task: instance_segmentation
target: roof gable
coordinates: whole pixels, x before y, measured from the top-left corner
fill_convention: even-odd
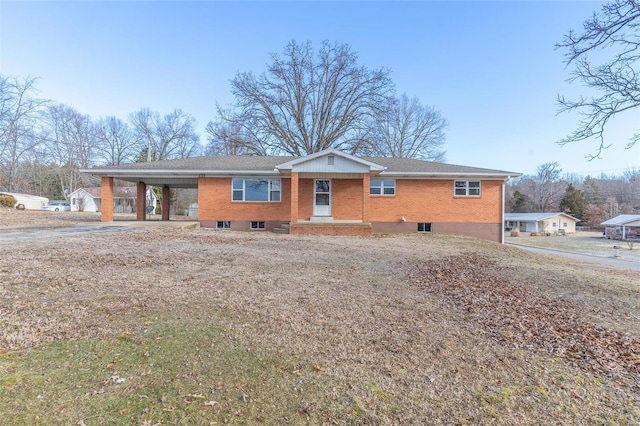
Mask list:
[[[385,167],[370,161],[354,156],[345,153],[335,149],[328,149],[310,155],[294,159],[276,166],[277,170],[290,170],[294,172],[340,173],[367,173],[373,171],[383,171]]]

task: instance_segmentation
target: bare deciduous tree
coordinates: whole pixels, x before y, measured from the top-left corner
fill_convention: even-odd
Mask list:
[[[257,77],[250,73],[238,73],[231,83],[233,93],[236,99],[236,113],[225,118],[229,121],[244,128],[259,152],[271,154],[282,153],[299,156],[333,148],[356,152],[360,142],[359,135],[366,124],[385,103],[393,91],[393,85],[389,77],[389,71],[383,69],[371,70],[357,64],[357,56],[347,44],[323,42],[316,56],[310,42],[302,44],[292,41],[285,47],[283,55],[273,54],[266,72]]]
[[[560,112],[575,111],[581,117],[576,130],[557,143],[562,145],[594,138],[599,139],[599,146],[595,154],[589,158],[596,158],[612,144],[605,142],[605,129],[610,119],[619,113],[640,107],[640,76],[637,71],[640,54],[640,36],[639,31],[640,3],[635,0],[616,0],[602,6],[600,11],[584,22],[582,32],[578,33],[570,31],[556,47],[567,50],[565,64],[574,66],[569,82],[579,81],[598,94],[570,101],[563,96],[558,97]],[[611,53],[609,58],[601,63],[594,63],[589,54],[599,57],[601,49]],[[636,133],[630,137],[627,147],[633,146],[640,138],[640,133]]]
[[[247,127],[233,121],[220,120],[215,122],[211,121],[207,124],[206,131],[208,141],[205,152],[206,155],[266,155],[266,152],[260,150],[260,145],[254,144],[252,136],[248,134]]]
[[[81,114],[71,107],[61,104],[54,104],[47,109],[47,118],[43,136],[46,145],[47,157],[55,166],[60,185],[61,195],[66,199],[69,194],[83,184],[82,177],[78,169],[89,167],[96,144],[95,128],[89,116]]]
[[[185,158],[201,154],[202,148],[200,144],[199,136],[195,133],[195,118],[179,109],[163,116],[144,107],[139,111],[131,114],[130,118],[138,142],[147,149],[147,161]]]
[[[542,164],[538,166],[536,174],[533,181],[534,185],[534,192],[533,202],[537,211],[544,212],[555,210],[558,204],[558,195],[563,191],[566,184],[560,181],[560,175],[562,171],[559,166],[559,163],[554,161]]]
[[[365,138],[367,145],[360,150],[372,155],[405,158],[416,158],[434,161],[445,161],[445,153],[442,149],[446,138],[444,131],[447,126],[447,122],[438,111],[431,107],[424,107],[416,97],[411,99],[404,93],[400,98],[392,100],[388,107],[378,113]]]
[[[21,161],[32,154],[39,141],[36,135],[39,122],[39,116],[47,101],[35,98],[36,86],[35,88],[36,79],[31,77],[23,79],[7,77],[0,75],[0,165],[2,165],[2,173],[0,173],[0,185],[10,191],[14,190],[17,169]]]
[[[97,140],[96,149],[97,156],[100,161],[106,165],[117,165],[134,162],[142,149],[129,125],[125,122],[113,116],[110,116],[99,120],[96,126],[96,136]]]
[[[526,197],[526,208],[534,212],[540,212],[557,211],[559,208],[559,194],[563,192],[566,187],[567,183],[560,179],[561,170],[557,162],[548,162],[538,166],[537,171],[535,175],[525,175],[510,181],[510,189],[520,193]]]

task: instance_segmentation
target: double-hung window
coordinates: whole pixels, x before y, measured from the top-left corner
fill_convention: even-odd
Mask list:
[[[391,196],[395,195],[395,180],[370,180],[370,195],[386,195]]]
[[[281,179],[266,179],[244,178],[234,178],[232,181],[232,201],[253,201],[276,202],[281,201]]]
[[[454,195],[457,196],[476,196],[476,197],[481,195],[481,188],[480,181],[476,181],[456,180],[454,183]]]

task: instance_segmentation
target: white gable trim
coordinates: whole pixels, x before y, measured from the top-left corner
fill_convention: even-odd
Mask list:
[[[320,172],[360,172],[383,171],[386,167],[343,152],[332,148],[295,159],[285,163],[276,166],[276,170],[288,170],[296,172],[301,171],[310,171],[310,169]],[[323,159],[333,155],[338,161],[331,168]]]

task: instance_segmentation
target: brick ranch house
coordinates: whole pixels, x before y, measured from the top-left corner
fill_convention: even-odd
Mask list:
[[[114,178],[137,183],[137,199],[144,200],[147,185],[163,187],[162,220],[169,220],[169,188],[198,188],[198,221],[202,227],[244,231],[271,230],[288,226],[290,234],[367,235],[374,233],[395,233],[424,232],[460,234],[500,242],[504,240],[503,226],[504,220],[505,184],[509,178],[521,175],[517,173],[402,158],[358,157],[333,149],[301,157],[267,156],[209,156],[85,169],[81,171],[102,177],[102,222],[113,221],[112,203],[106,199],[113,194]],[[137,210],[137,220],[145,220],[144,202],[139,202]]]

